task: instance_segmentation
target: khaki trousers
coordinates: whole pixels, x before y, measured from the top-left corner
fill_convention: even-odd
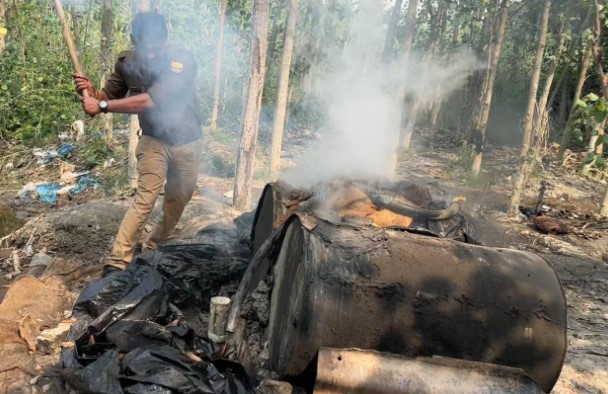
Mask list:
[[[132,260],[135,246],[139,241],[147,220],[166,181],[161,221],[144,245],[144,249],[156,249],[158,244],[166,240],[177,224],[185,207],[190,200],[196,187],[201,156],[202,144],[201,139],[189,144],[178,146],[170,146],[150,136],[141,136],[136,150],[138,175],[138,185],[133,204],[126,213],[121,224],[109,258],[108,264],[120,268],[125,268]]]

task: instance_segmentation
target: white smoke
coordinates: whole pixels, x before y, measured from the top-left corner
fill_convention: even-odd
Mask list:
[[[294,167],[283,172],[283,179],[297,186],[308,187],[317,182],[337,177],[391,177],[394,167],[393,155],[398,144],[402,114],[406,109],[400,99],[399,89],[405,79],[405,87],[407,95],[420,97],[423,104],[427,104],[436,98],[439,87],[442,97],[446,97],[465,82],[468,75],[480,67],[475,57],[462,51],[451,58],[448,64],[430,64],[419,61],[420,57],[412,54],[408,65],[403,55],[391,64],[383,63],[381,57],[386,33],[381,16],[383,11],[376,0],[362,0],[351,24],[348,42],[342,53],[338,54],[330,71],[318,78],[315,84],[315,93],[324,110],[326,123],[319,137],[296,163]]]

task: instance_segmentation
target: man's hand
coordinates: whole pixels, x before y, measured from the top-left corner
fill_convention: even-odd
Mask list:
[[[96,89],[91,81],[88,77],[81,75],[75,74],[72,75],[76,88],[77,93],[81,96],[83,96],[83,91],[87,91],[90,97],[96,97]]]
[[[101,113],[101,109],[99,107],[99,100],[98,100],[93,97],[89,97],[85,98],[83,97],[79,100],[81,100],[83,109],[87,114],[91,116],[95,116],[100,113]]]

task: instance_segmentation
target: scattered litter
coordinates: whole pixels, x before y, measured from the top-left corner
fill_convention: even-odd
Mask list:
[[[58,193],[64,186],[63,184],[56,182],[47,182],[41,183],[36,185],[36,192],[40,200],[46,203],[51,204],[57,202],[57,197]]]
[[[38,148],[33,150],[34,156],[38,158],[38,165],[45,165],[50,163],[58,157],[66,158],[71,152],[75,150],[75,146],[72,144],[67,144],[55,150],[44,151]]]
[[[100,186],[98,177],[96,176],[85,173],[87,175],[75,174],[79,176],[78,181],[75,185],[67,186],[59,182],[53,182],[29,183],[26,185],[19,191],[18,196],[22,201],[33,200],[38,199],[49,204],[53,204],[57,202],[58,196],[68,193],[72,195],[78,195],[89,189],[97,190]]]
[[[91,175],[82,175],[79,179],[77,184],[69,190],[70,193],[75,195],[80,194],[88,188],[95,190],[99,189],[99,181],[98,177]]]
[[[116,162],[117,161],[113,158],[109,158],[111,159],[106,159],[103,164],[103,167],[106,168],[112,167]]]

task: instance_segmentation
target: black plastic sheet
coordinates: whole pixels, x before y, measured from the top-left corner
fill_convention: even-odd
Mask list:
[[[251,250],[249,240],[242,237],[237,227],[214,226],[204,230],[197,235],[192,241],[196,243],[166,245],[153,255],[145,253],[139,256],[138,260],[146,260],[164,277],[166,289],[170,293],[172,302],[179,306],[196,304],[201,310],[208,311],[210,298],[218,294],[219,290],[225,285],[241,278],[248,264]]]
[[[197,235],[195,244],[169,245],[156,252],[147,252],[140,255],[123,271],[119,271],[91,283],[82,291],[74,307],[74,316],[78,321],[72,327],[66,339],[74,345],[63,349],[61,357],[61,374],[73,389],[85,393],[217,393],[236,394],[253,392],[253,383],[242,366],[222,359],[222,349],[188,326],[178,305],[196,305],[207,310],[211,296],[216,296],[223,284],[239,280],[249,260],[250,249],[248,240],[240,235],[249,233],[250,218],[240,218],[237,226],[227,227],[217,226],[208,228]]]

